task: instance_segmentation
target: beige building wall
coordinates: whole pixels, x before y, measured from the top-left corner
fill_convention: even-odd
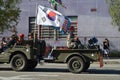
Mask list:
[[[62,1],[65,5],[67,8],[68,9],[61,8],[63,7],[58,6],[58,11],[65,15],[66,16],[78,16],[78,36],[82,38],[79,39],[83,40],[83,37],[88,37],[88,39],[95,36],[96,37],[98,38],[100,44],[102,45],[102,40],[103,42],[104,38],[108,38],[110,40],[111,48],[111,49],[120,50],[120,31],[119,33],[118,28],[111,25],[111,18],[108,11],[108,3],[107,5],[106,0],[62,0]],[[27,39],[27,36],[29,28],[29,17],[33,17],[36,16],[36,9],[37,5],[41,4],[41,5],[45,6],[50,7],[48,0],[21,0],[23,1],[20,5],[20,7],[22,11],[20,17],[20,21],[17,27],[18,33],[24,33],[26,36]],[[54,45],[61,46],[67,46],[64,44],[66,44],[65,40],[60,40]],[[50,40],[46,42],[52,45],[54,44],[54,41],[52,39],[50,42]],[[7,31],[2,35],[8,36],[9,34],[9,32]],[[92,9],[96,9],[96,11],[91,11]]]

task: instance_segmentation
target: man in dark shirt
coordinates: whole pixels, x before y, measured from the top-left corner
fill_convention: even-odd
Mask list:
[[[16,37],[14,36],[16,35],[12,35],[10,38],[10,39],[6,45],[7,47],[11,47],[10,46],[15,44],[17,41]]]
[[[109,40],[106,38],[103,42],[104,55],[107,59],[108,58],[109,50]]]

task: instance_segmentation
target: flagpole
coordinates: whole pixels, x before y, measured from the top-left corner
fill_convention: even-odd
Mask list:
[[[37,28],[37,22],[36,18],[37,14],[37,8],[38,4],[36,2],[36,8],[35,19],[35,23],[34,34],[33,32],[34,36],[34,42],[35,44],[35,40],[37,36],[36,35],[37,30],[36,32]]]
[[[57,37],[57,29],[54,29],[54,49],[56,49],[56,45]],[[57,11],[57,4],[55,4],[54,9],[55,10]]]

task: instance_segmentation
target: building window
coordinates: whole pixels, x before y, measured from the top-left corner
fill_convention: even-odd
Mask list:
[[[38,29],[35,29],[35,21],[35,17],[29,17],[29,32],[33,32],[33,30],[37,30],[35,31],[39,34],[39,38],[42,39],[54,39],[54,28],[49,26],[50,27],[46,26],[37,26],[36,28]],[[78,27],[77,22],[78,24],[78,17],[76,16],[68,16],[71,20],[71,26],[74,26],[75,27],[75,31],[74,34],[77,35],[77,31]],[[64,35],[61,33],[59,32],[61,31],[57,30],[57,39],[62,39],[66,38],[66,35]]]
[[[35,17],[29,17],[29,33],[33,31],[34,31],[35,27]]]
[[[91,8],[91,12],[96,12],[98,10],[95,8]]]

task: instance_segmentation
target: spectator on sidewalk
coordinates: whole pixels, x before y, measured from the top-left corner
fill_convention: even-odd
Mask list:
[[[105,40],[103,42],[104,56],[105,58],[109,58],[108,54],[109,56],[109,41],[106,37]]]

